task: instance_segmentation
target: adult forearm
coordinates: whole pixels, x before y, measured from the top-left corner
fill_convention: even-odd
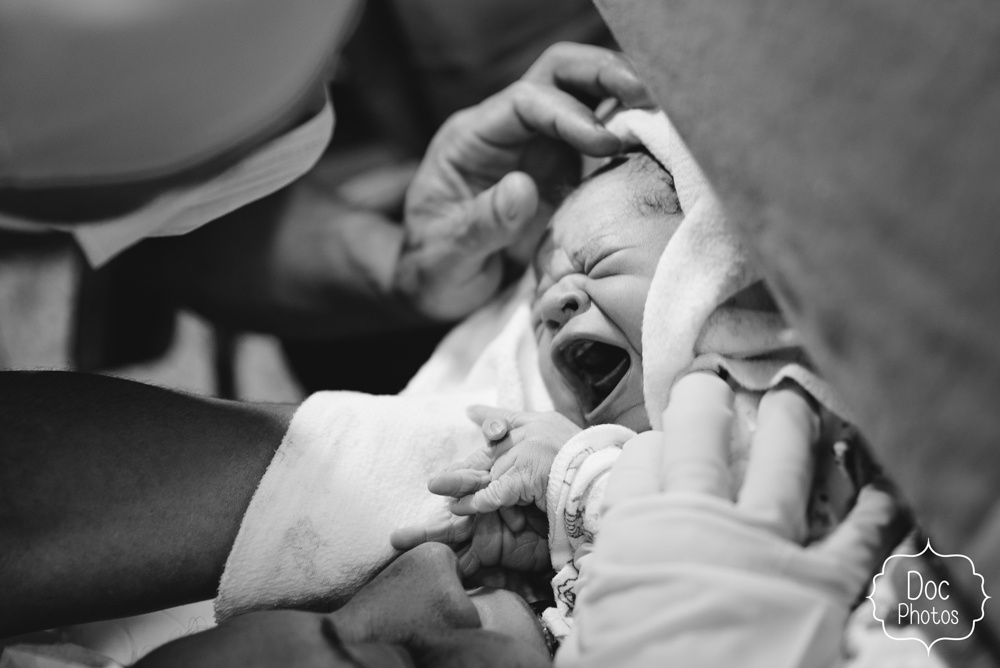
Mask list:
[[[243,404],[187,395],[119,379],[64,372],[2,372],[0,380],[0,580],[5,602],[0,608],[0,636],[76,621],[136,613],[213,596],[227,555],[237,533],[242,515],[290,420],[292,407]]]

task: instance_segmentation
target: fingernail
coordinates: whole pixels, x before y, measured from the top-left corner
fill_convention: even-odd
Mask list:
[[[491,438],[491,439],[495,439],[499,438],[503,436],[505,431],[504,426],[501,422],[494,420],[488,423],[487,427],[487,431]]]
[[[506,210],[506,215],[508,219],[514,221],[519,219],[521,206],[519,200],[515,197],[509,195]]]

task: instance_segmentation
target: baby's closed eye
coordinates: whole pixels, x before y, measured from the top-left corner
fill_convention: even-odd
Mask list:
[[[591,278],[597,279],[622,273],[627,270],[628,266],[626,248],[619,248],[602,254],[598,256],[587,264],[586,263],[584,272]]]

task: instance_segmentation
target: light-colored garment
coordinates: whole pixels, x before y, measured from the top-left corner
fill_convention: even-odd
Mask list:
[[[356,18],[357,0],[288,0],[279,4],[266,0],[175,0],[167,3],[130,0],[6,0],[0,4],[0,40],[4,54],[0,62],[0,187],[45,188],[111,184],[175,174],[244,145],[296,109],[327,77],[331,59],[351,31]]]
[[[262,0],[186,0],[168,3],[136,2],[132,0],[10,0],[0,3],[0,40],[4,54],[0,61],[0,187],[21,190],[104,187],[154,180],[175,175],[254,145],[296,116],[318,108],[319,96],[338,51],[352,31],[359,13],[357,0],[292,0],[279,4]],[[287,185],[313,167],[330,140],[333,122],[330,103],[305,122],[262,145],[223,172],[195,183],[168,187],[136,210],[108,219],[68,225],[8,213],[0,214],[0,228],[31,232],[60,229],[74,234],[91,264],[97,267],[144,237],[183,234]]]
[[[844,627],[850,607],[868,576],[868,571],[826,552],[792,549],[787,540],[747,520],[732,502],[705,494],[678,492],[628,499],[606,513],[596,547],[585,559],[572,634],[562,643],[554,664],[559,668],[641,668],[670,665],[698,668],[737,666],[748,668],[828,668],[840,663]]]
[[[332,135],[334,116],[331,103],[327,100],[321,111],[291,131],[270,141],[239,162],[208,180],[169,189],[134,211],[106,220],[69,224],[34,222],[0,212],[0,227],[29,233],[51,230],[69,232],[74,236],[91,265],[97,267],[146,237],[171,236],[184,234],[288,185],[311,169],[320,158]]]
[[[318,601],[342,603],[397,554],[389,544],[389,534],[401,526],[423,523],[444,516],[447,501],[426,491],[429,475],[485,445],[480,428],[465,415],[467,405],[478,403],[532,411],[553,410],[540,375],[528,304],[529,281],[516,290],[477,313],[452,332],[399,396],[373,396],[350,392],[322,392],[313,395],[299,408],[247,511],[227,562],[215,606],[219,621],[248,610],[280,606],[298,606]]]

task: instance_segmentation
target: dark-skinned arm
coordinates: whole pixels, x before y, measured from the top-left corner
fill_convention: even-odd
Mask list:
[[[0,609],[0,637],[69,623],[134,614],[212,597],[244,512],[291,419],[292,406],[236,403],[184,394],[120,379],[65,372],[4,372],[0,374],[0,586],[4,602]]]

